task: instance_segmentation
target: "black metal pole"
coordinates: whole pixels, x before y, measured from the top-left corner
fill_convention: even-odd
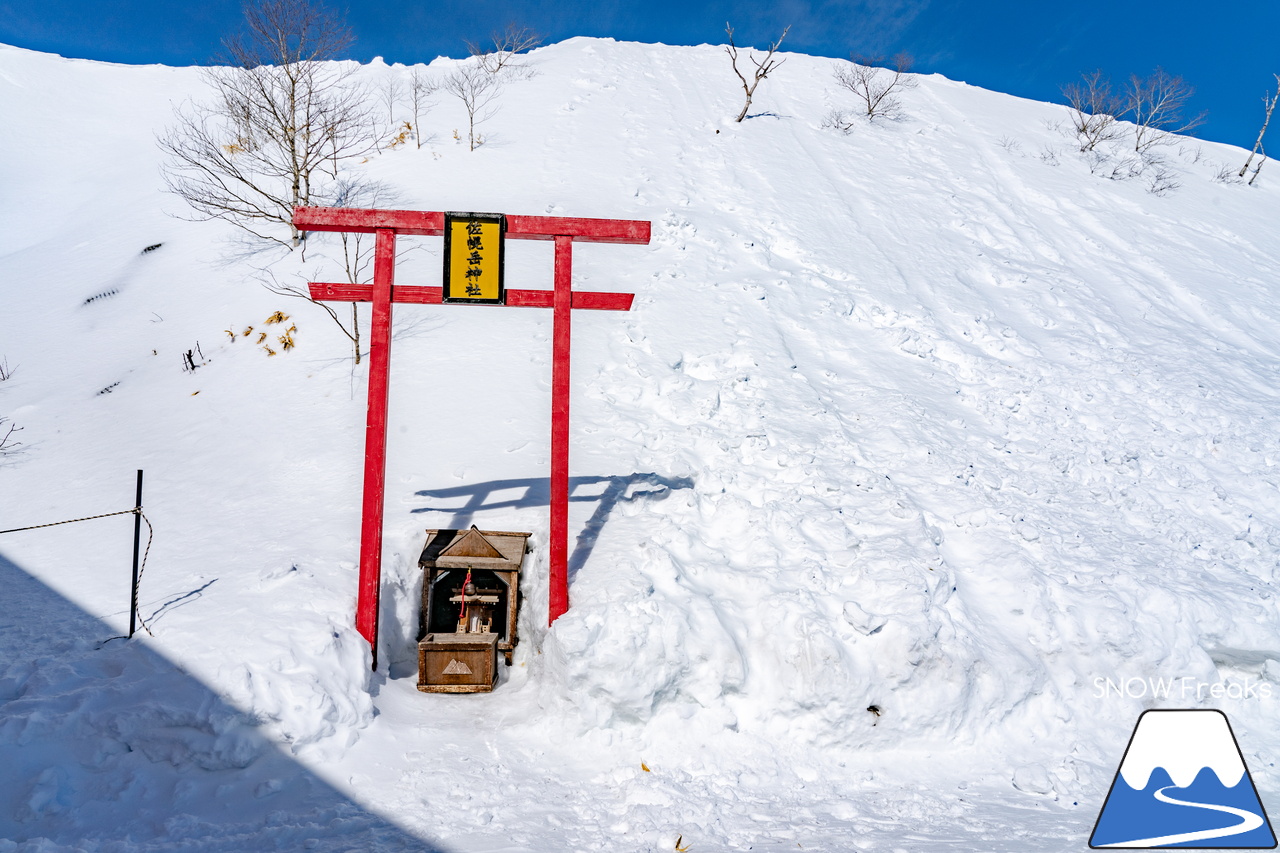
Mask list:
[[[141,516],[143,489],[143,470],[139,469],[137,473],[137,479],[135,509],[135,524],[133,550],[133,562],[130,607],[130,620],[128,636],[130,639],[134,635],[136,626],[139,571]]]

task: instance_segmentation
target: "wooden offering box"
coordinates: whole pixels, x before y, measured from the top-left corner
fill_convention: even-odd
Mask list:
[[[437,639],[448,634],[477,638],[492,634],[497,637],[497,648],[510,666],[517,639],[516,632],[519,601],[519,577],[530,534],[526,532],[482,531],[473,526],[467,530],[428,530],[426,543],[419,563],[424,572],[419,638],[434,634]],[[463,590],[469,575],[471,587]]]
[[[419,690],[425,692],[459,693],[490,692],[497,681],[497,655],[498,635],[493,633],[451,633],[447,634],[428,634],[419,644]]]

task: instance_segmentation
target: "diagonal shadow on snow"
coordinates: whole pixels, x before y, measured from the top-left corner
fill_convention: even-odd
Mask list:
[[[49,853],[90,849],[104,853],[154,853],[174,851],[242,853],[247,850],[382,851],[442,852],[443,848],[419,838],[347,797],[283,751],[262,734],[252,719],[139,639],[103,644],[115,631],[0,555],[0,769],[0,838]]]
[[[674,490],[692,488],[695,482],[689,477],[670,478],[653,473],[634,473],[627,475],[570,477],[569,485],[569,502],[598,502],[596,509],[579,534],[573,551],[568,559],[568,572],[570,581],[587,561],[610,514],[618,504],[642,500],[663,500]],[[550,478],[521,478],[494,481],[454,487],[418,491],[417,496],[456,503],[415,508],[412,513],[435,512],[451,512],[455,515],[447,526],[460,529],[469,526],[476,512],[507,508],[529,508],[550,506]],[[503,494],[510,491],[518,492],[513,498]]]

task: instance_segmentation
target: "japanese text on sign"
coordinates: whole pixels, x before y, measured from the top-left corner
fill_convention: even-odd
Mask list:
[[[503,240],[505,228],[504,217],[498,214],[450,213],[447,217],[445,233],[446,243],[443,299],[447,302],[471,302],[485,304],[503,304],[505,300],[503,276]]]

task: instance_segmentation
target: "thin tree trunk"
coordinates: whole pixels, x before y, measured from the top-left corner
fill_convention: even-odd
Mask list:
[[[354,351],[354,361],[357,366],[361,363],[360,340],[360,332],[357,309],[357,303],[352,302],[352,336]]]
[[[1251,187],[1256,180],[1261,169],[1267,158],[1264,150],[1262,153],[1262,158],[1254,169],[1253,177],[1249,180],[1248,185]]]
[[[1255,154],[1257,154],[1262,145],[1263,138],[1267,129],[1274,110],[1280,97],[1280,75],[1275,75],[1277,83],[1277,91],[1269,100],[1264,94],[1263,100],[1266,110],[1264,122],[1254,146],[1247,160],[1238,174],[1242,179],[1249,168]],[[1257,173],[1253,176],[1256,180]]]

